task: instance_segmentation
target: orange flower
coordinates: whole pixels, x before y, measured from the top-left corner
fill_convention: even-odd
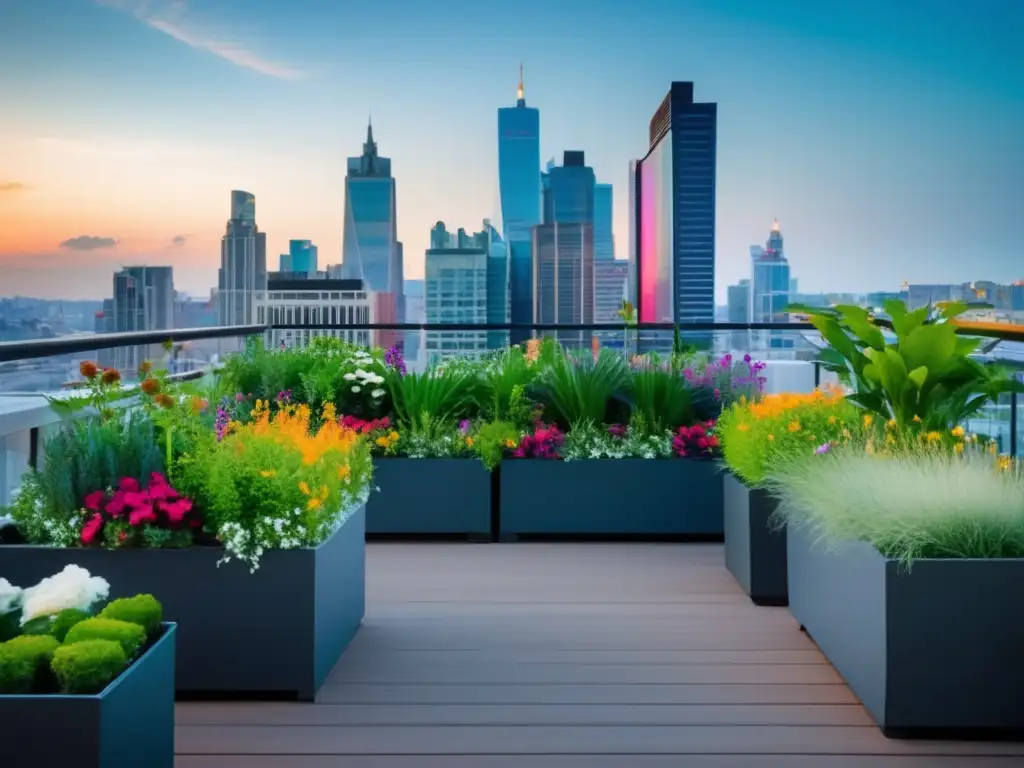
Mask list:
[[[106,368],[103,372],[101,378],[102,383],[110,385],[119,382],[121,378],[120,372],[116,369],[112,368]]]
[[[140,388],[146,395],[154,395],[158,393],[161,387],[160,382],[158,379],[150,377],[145,379],[142,383]]]
[[[174,408],[175,402],[173,398],[165,393],[159,393],[154,399],[157,405],[166,409]]]
[[[98,372],[98,367],[94,362],[88,361],[83,361],[79,367],[80,374],[85,378],[89,380],[94,379]]]
[[[149,373],[152,369],[152,363],[148,360],[143,362],[139,365],[138,372],[140,377],[144,376]]]

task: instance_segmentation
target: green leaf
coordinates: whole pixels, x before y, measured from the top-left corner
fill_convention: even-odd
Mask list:
[[[971,308],[965,301],[952,301],[944,304],[941,308],[939,314],[942,319],[951,319],[963,314]]]
[[[924,323],[927,319],[929,314],[929,307],[924,307],[908,312],[902,300],[888,299],[883,304],[883,308],[890,317],[894,331],[898,337],[902,338]]]
[[[931,324],[918,327],[899,342],[898,348],[908,369],[912,370],[923,365],[932,370],[947,366],[956,356],[957,342],[955,328],[947,324]]]
[[[908,375],[909,380],[919,389],[923,388],[928,376],[928,370],[927,366],[919,366],[911,371]]]

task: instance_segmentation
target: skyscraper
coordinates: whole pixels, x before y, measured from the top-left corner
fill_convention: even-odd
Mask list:
[[[611,184],[597,183],[594,189],[594,227],[595,257],[596,261],[610,260],[615,258],[615,254],[613,230],[613,188]]]
[[[751,246],[752,273],[751,290],[751,314],[750,321],[756,323],[789,323],[789,316],[786,311],[789,305],[790,287],[790,268],[784,253],[783,238],[777,218],[773,223],[765,249],[758,246]],[[758,335],[773,348],[791,347],[795,344],[792,335],[783,332],[769,332]]]
[[[104,311],[105,332],[119,333],[169,329],[174,327],[175,295],[172,266],[135,266],[123,268],[113,276],[113,296],[108,311]],[[100,363],[120,369],[127,376],[134,374],[141,363],[159,354],[159,345],[142,345],[102,351]]]
[[[448,232],[443,222],[438,222],[430,233],[430,246],[425,255],[425,311],[427,323],[482,324],[487,322],[489,235],[486,231],[469,235],[461,228],[455,233]],[[427,331],[425,345],[428,362],[435,362],[448,356],[479,357],[487,351],[487,333],[482,331]]]
[[[253,322],[253,293],[266,290],[267,277],[266,260],[266,235],[258,230],[255,218],[255,197],[247,191],[231,191],[231,215],[226,226],[226,232],[222,240],[221,263],[218,275],[218,322],[223,326],[248,324]]]
[[[673,82],[669,92],[650,120],[648,153],[636,166],[638,182],[634,191],[637,222],[637,294],[638,314],[640,322],[714,322],[716,156],[717,134],[717,103],[694,103],[692,82]]]
[[[738,284],[729,286],[727,290],[727,308],[728,312],[727,319],[729,323],[749,323],[751,308],[751,281],[747,279],[741,279]],[[735,331],[730,334],[730,345],[732,349],[748,351],[750,346],[748,331]]]
[[[510,322],[509,250],[508,245],[494,227],[486,218],[483,223],[483,231],[487,238],[487,306],[486,321],[490,324],[504,324]],[[509,333],[502,331],[490,331],[487,335],[487,345],[489,349],[500,349],[508,346]]]
[[[378,149],[373,137],[372,124],[368,124],[366,141],[361,156],[348,158],[345,185],[345,207],[342,262],[344,274],[351,279],[363,279],[367,290],[379,293],[391,293],[397,299],[402,293],[401,253],[397,237],[396,183],[391,174],[391,159],[378,156]]]
[[[526,105],[521,66],[516,107],[499,108],[498,113],[498,134],[499,190],[504,239],[508,245],[510,257],[510,323],[531,323],[534,314],[532,275],[533,266],[532,247],[532,230],[541,220],[541,192],[539,126],[539,111]],[[525,331],[513,331],[510,342],[518,343],[530,335]]]
[[[288,266],[286,270],[283,254],[281,272],[290,272],[303,273],[313,276],[318,272],[318,247],[308,240],[289,240],[289,252],[287,262]]]

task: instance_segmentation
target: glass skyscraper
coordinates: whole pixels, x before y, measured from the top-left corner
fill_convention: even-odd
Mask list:
[[[751,295],[751,323],[786,323],[790,321],[787,311],[790,301],[790,268],[783,249],[783,239],[778,221],[775,220],[766,247],[751,246],[752,270]],[[763,342],[773,348],[793,347],[794,343],[793,335],[783,332],[759,333]]]
[[[596,183],[594,189],[594,221],[595,260],[599,261],[615,259],[613,229],[613,189],[611,184],[603,183]]]
[[[289,240],[288,269],[284,268],[284,259],[282,255],[282,271],[302,273],[313,275],[318,271],[318,249],[310,240]]]
[[[499,191],[504,239],[508,246],[510,266],[510,322],[528,324],[533,320],[532,249],[532,229],[541,222],[541,192],[539,126],[539,111],[526,105],[521,67],[516,107],[499,108],[498,113],[498,133]],[[530,335],[527,331],[512,331],[511,343],[523,341]]]
[[[403,290],[403,277],[401,269],[401,254],[397,238],[396,188],[389,158],[380,157],[372,131],[372,125],[368,125],[362,156],[348,158],[347,167],[342,263],[344,277],[363,280],[367,290],[394,295],[397,306]],[[293,259],[293,269],[297,269]]]
[[[221,264],[218,275],[218,323],[223,326],[248,324],[253,322],[253,301],[255,292],[266,290],[267,277],[266,260],[266,234],[259,231],[255,219],[255,197],[247,191],[231,191],[231,217],[228,221],[221,246]]]

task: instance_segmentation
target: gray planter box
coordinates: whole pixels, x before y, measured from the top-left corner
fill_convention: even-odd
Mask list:
[[[776,500],[764,489],[752,489],[730,472],[724,476],[724,526],[726,567],[755,604],[781,606],[788,604],[786,537],[784,531],[771,529],[768,522],[776,507]]]
[[[5,733],[0,764],[12,768],[23,766],[74,766],[78,768],[172,768],[174,761],[174,719],[175,625],[165,623],[163,634],[150,648],[100,693],[93,695],[0,695],[0,721]]]
[[[217,568],[223,550],[212,546],[183,549],[67,549],[22,545],[0,546],[0,573],[19,586],[31,585],[73,563],[110,582],[111,599],[150,592],[162,602],[166,619],[178,623],[176,688],[179,693],[230,697],[242,694],[311,700],[361,625],[365,607],[365,511],[360,506],[331,537],[316,548],[266,551],[254,575],[244,563],[234,561]]]
[[[664,460],[616,459],[560,461],[540,459],[505,459],[500,468],[500,533],[506,537],[512,535],[565,536],[642,539],[647,538],[697,536],[722,537],[723,472],[719,462],[699,459],[668,459]]]
[[[927,559],[914,562],[909,572],[862,541],[841,542],[827,547],[806,530],[788,528],[789,609],[888,736],[1000,737],[1024,732],[1024,709],[1019,705],[1024,682],[1024,559]]]
[[[411,536],[462,536],[491,539],[491,475],[478,459],[422,459],[375,457],[374,462],[374,483],[381,490],[373,492],[366,506],[366,527],[368,535]]]

